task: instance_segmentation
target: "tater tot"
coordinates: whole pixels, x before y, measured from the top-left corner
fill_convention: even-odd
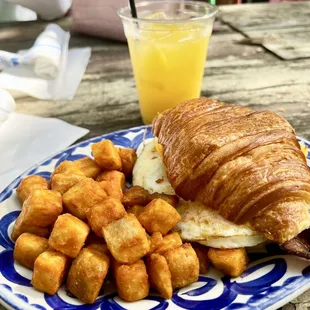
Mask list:
[[[93,244],[89,244],[84,248],[88,248],[96,250],[108,256],[110,259],[111,261],[112,256],[106,244],[104,243],[91,243]],[[109,269],[105,279],[107,280],[111,280],[111,282],[113,278],[112,275],[112,270],[110,267]]]
[[[146,265],[151,287],[155,289],[163,298],[168,299],[172,297],[173,290],[172,285],[171,274],[165,257],[159,254],[152,254],[146,258]]]
[[[34,263],[37,257],[42,253],[48,248],[48,240],[45,238],[37,236],[33,234],[27,233],[22,233],[16,241],[14,251],[14,259],[22,265],[31,270],[34,268]]]
[[[245,270],[247,266],[248,262],[248,257],[245,248],[231,249],[220,249],[210,248],[208,252],[208,257],[213,265],[218,269],[223,272],[223,273],[232,277],[237,277],[241,275]]]
[[[148,197],[149,202],[150,202],[155,199],[161,198],[161,199],[166,201],[166,202],[176,208],[179,201],[179,200],[178,196],[174,195],[165,194],[163,193],[158,193],[156,192],[152,194]]]
[[[150,254],[157,250],[161,245],[163,241],[163,238],[161,233],[159,232],[155,232],[149,237],[150,245],[150,249],[149,254]]]
[[[42,227],[46,227],[52,225],[56,220],[58,216],[63,210],[62,205],[62,201],[60,193],[56,191],[46,190],[41,190],[35,189],[31,193],[25,201],[20,215],[22,218],[24,223],[28,225],[32,225]]]
[[[168,233],[181,219],[181,217],[174,207],[173,207],[165,201],[161,199],[154,199],[145,207],[138,217],[138,219],[142,225],[149,233],[160,232],[164,235]]]
[[[121,188],[119,187],[114,186],[113,184],[107,181],[102,181],[98,183],[105,192],[106,192],[107,196],[118,200],[121,201],[123,196],[123,192]]]
[[[110,223],[123,217],[127,214],[124,207],[120,202],[120,201],[114,198],[109,197],[97,205],[96,205],[86,211],[86,217],[89,224],[92,230],[97,236],[102,237],[102,228],[106,226]]]
[[[140,300],[148,296],[149,292],[149,287],[148,276],[144,262],[141,259],[133,264],[128,265],[120,264],[114,260],[113,265],[114,276],[117,290],[120,297],[126,301],[131,301],[129,302]]]
[[[67,287],[70,292],[77,297],[83,302],[88,304],[92,304],[97,298],[106,276],[109,268],[110,262],[109,257],[102,252],[93,247],[94,248],[84,248],[78,256],[73,262],[68,274],[67,283]]]
[[[13,241],[17,240],[20,235],[24,233],[29,233],[42,237],[48,237],[50,233],[50,228],[48,227],[40,227],[32,225],[28,225],[23,222],[23,217],[21,217],[21,213],[17,218],[14,224],[12,232],[11,237]]]
[[[144,207],[139,205],[135,205],[133,206],[128,208],[127,211],[129,213],[133,214],[137,217],[139,216],[142,211],[143,211]]]
[[[125,182],[125,177],[124,173],[121,172],[116,170],[112,170],[110,171],[105,171],[100,174],[96,179],[97,182],[106,181],[118,187],[123,191],[125,190],[126,180]]]
[[[139,205],[144,206],[148,204],[149,200],[148,198],[149,196],[150,195],[148,191],[143,188],[139,186],[134,186],[125,191],[122,201],[123,205],[127,208],[131,207],[135,205]]]
[[[98,176],[96,180],[97,180],[102,188],[106,192],[109,197],[112,197],[121,201],[123,196],[123,193],[125,189],[125,176],[122,172],[115,170],[111,170],[113,171],[106,171],[102,173]]]
[[[51,180],[51,189],[59,192],[63,195],[64,194],[73,186],[77,183],[85,178],[87,178],[86,177],[82,175],[78,175],[62,173],[57,173],[59,174],[54,175],[52,179]]]
[[[48,188],[48,183],[45,178],[36,175],[32,175],[23,179],[17,188],[16,191],[17,196],[20,202],[23,204],[30,194],[34,189],[43,189],[47,190]]]
[[[205,274],[208,272],[209,268],[210,260],[209,262],[208,254],[209,248],[205,246],[198,243],[193,243],[192,246],[195,251],[199,261],[200,270],[200,274]]]
[[[97,163],[92,159],[88,157],[85,157],[78,160],[75,160],[74,162],[80,169],[85,175],[87,177],[95,179],[97,178],[101,171],[101,169]]]
[[[132,176],[132,171],[135,163],[137,159],[137,155],[134,149],[130,148],[117,148],[117,150],[120,156],[122,164],[122,171],[125,175],[127,178]]]
[[[177,248],[168,251],[163,254],[167,261],[171,275],[173,288],[181,288],[186,286],[197,281],[199,276],[199,262],[196,254],[191,245],[187,243]]]
[[[65,255],[52,249],[49,249],[44,252],[38,256],[38,257],[35,261],[31,284],[39,291],[47,293],[50,295],[54,295],[57,291],[63,282],[66,276],[69,267],[70,259]]]
[[[155,253],[162,254],[168,251],[169,250],[176,248],[182,245],[182,241],[180,235],[176,232],[174,232],[167,235],[163,238],[161,243],[157,249],[156,248]]]
[[[76,184],[67,191],[63,196],[63,201],[66,212],[67,211],[82,220],[86,221],[86,210],[103,201],[107,196],[104,190],[100,186],[97,182],[90,178],[86,178]]]
[[[80,251],[84,245],[87,237],[90,231],[89,226],[82,221],[70,214],[64,214],[59,216],[55,223],[52,231],[48,241],[50,247],[72,258],[77,257]]]
[[[74,162],[65,160],[58,165],[54,171],[51,176],[51,180],[53,177],[53,176],[59,173],[62,173],[71,174],[85,176],[85,175],[78,166]]]
[[[109,170],[121,170],[122,166],[121,158],[120,157],[112,141],[108,140],[105,140],[100,142],[92,144],[91,147],[94,158],[96,162],[102,169]]]
[[[49,227],[54,223],[58,216],[62,211],[62,203],[61,194],[56,191],[45,190],[41,190],[35,189],[31,193],[24,203],[23,207],[21,212],[15,221],[12,233],[12,239],[15,240],[23,233],[25,232],[32,233],[44,237],[48,236],[50,231]]]
[[[134,215],[129,214],[118,220],[114,221],[110,223],[105,227],[103,227],[103,235],[106,241],[108,247],[111,253],[116,260],[120,263],[125,263],[130,264],[134,263],[142,257],[149,252],[150,248],[149,242],[145,231],[139,222]]]

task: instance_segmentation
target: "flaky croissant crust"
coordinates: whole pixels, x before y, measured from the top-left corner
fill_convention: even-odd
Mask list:
[[[239,224],[247,223],[254,229],[262,233],[269,239],[282,243],[292,238],[305,229],[310,226],[310,218],[308,210],[310,203],[310,171],[307,166],[305,157],[301,150],[294,131],[290,124],[282,117],[270,111],[254,111],[246,107],[225,104],[216,100],[205,98],[200,98],[187,101],[172,109],[158,115],[153,122],[153,132],[163,146],[163,156],[169,180],[178,195],[187,200],[196,200],[211,208],[216,210],[227,219]]]

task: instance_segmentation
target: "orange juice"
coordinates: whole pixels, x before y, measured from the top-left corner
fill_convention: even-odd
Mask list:
[[[196,98],[200,96],[201,87],[209,42],[212,30],[213,18],[206,21],[186,19],[181,21],[167,20],[156,21],[152,18],[163,13],[155,13],[133,22],[123,21],[125,32],[129,46],[130,55],[138,93],[141,113],[144,123],[149,124],[158,113],[173,107],[182,102],[188,99]]]

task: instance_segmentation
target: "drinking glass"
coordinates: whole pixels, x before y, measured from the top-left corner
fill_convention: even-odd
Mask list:
[[[119,10],[119,15],[122,20],[129,47],[130,55],[137,88],[141,113],[144,123],[149,124],[158,113],[173,107],[186,100],[199,97],[200,93],[209,42],[217,9],[216,7],[204,2],[167,0],[140,2],[136,4],[137,18],[132,18],[130,7],[125,7]]]

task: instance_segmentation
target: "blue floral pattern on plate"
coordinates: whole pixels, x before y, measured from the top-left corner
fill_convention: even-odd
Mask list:
[[[31,284],[31,272],[13,261],[13,250],[14,244],[10,237],[12,226],[20,211],[20,206],[16,198],[15,189],[24,177],[34,174],[42,176],[48,180],[51,173],[58,164],[65,160],[74,160],[87,156],[91,156],[91,144],[106,139],[112,140],[116,145],[138,149],[145,139],[153,138],[150,126],[142,126],[93,138],[70,147],[27,171],[11,183],[0,195],[0,300],[15,309],[37,309],[41,310],[50,309],[84,310],[103,309],[132,309],[136,310],[143,309],[159,310],[164,309],[252,309],[276,309],[285,304],[306,290],[310,287],[310,267],[308,262],[293,256],[279,254],[270,247],[256,253],[250,253],[252,261],[248,268],[240,277],[232,279],[212,268],[207,275],[201,275],[197,282],[185,288],[175,291],[171,300],[164,300],[154,293],[141,301],[130,303],[126,303],[119,298],[109,283],[104,286],[100,295],[93,305],[82,304],[63,287],[53,296],[35,291]],[[299,137],[300,142],[310,148],[310,142]],[[310,164],[310,154],[307,160]]]

